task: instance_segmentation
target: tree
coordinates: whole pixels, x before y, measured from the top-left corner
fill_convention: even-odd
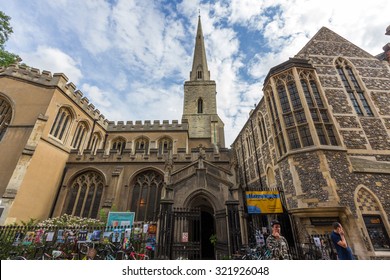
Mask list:
[[[5,43],[8,39],[10,34],[14,33],[13,32],[13,30],[10,24],[10,19],[12,18],[8,16],[1,11],[0,12],[0,46],[2,49]]]
[[[11,64],[16,63],[21,61],[20,57],[17,55],[9,52],[5,50],[5,44],[9,37],[13,32],[13,30],[10,24],[11,17],[7,16],[6,14],[1,11],[0,12],[0,66],[8,66]]]

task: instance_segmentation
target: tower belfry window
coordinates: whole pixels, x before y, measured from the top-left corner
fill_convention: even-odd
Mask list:
[[[203,101],[200,97],[198,100],[198,113],[203,113]]]

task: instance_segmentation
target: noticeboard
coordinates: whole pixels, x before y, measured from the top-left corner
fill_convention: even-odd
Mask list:
[[[135,213],[133,212],[109,212],[106,226],[109,227],[132,227],[134,222]]]

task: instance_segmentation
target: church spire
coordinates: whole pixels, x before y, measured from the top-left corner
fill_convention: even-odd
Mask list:
[[[204,39],[203,35],[200,15],[199,14],[198,20],[198,24],[195,45],[193,63],[192,70],[190,73],[190,81],[200,81],[198,80],[205,81],[210,80],[210,73],[208,69],[205,48],[204,43]]]

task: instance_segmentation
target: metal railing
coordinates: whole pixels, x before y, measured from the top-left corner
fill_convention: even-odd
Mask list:
[[[114,244],[113,248],[117,248],[118,251],[121,248],[125,249],[131,245],[137,253],[148,254],[149,259],[154,259],[154,251],[156,244],[156,226],[143,223],[136,223],[131,227],[120,226],[116,227],[96,226],[68,227],[49,227],[27,226],[0,226],[0,259],[6,259],[11,258],[16,255],[22,256],[26,259],[40,259],[43,253],[59,249],[69,256],[79,254],[80,258],[80,244],[92,244],[93,247],[100,248],[107,248],[106,244]]]

